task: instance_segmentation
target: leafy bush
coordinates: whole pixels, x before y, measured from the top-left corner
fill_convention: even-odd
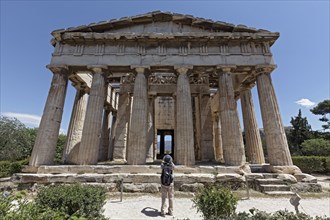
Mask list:
[[[302,151],[303,155],[308,156],[330,156],[330,141],[320,138],[316,139],[305,140],[302,144],[301,147],[302,147]]]
[[[241,220],[313,220],[314,218],[304,213],[302,213],[296,214],[287,210],[281,210],[277,211],[273,214],[258,210],[258,209],[253,208],[249,210],[249,213],[245,212],[241,212],[237,213],[235,217],[232,219]],[[321,217],[317,216],[316,218],[315,216],[315,220],[329,220],[329,218],[324,216],[325,217]]]
[[[0,161],[0,178],[4,177],[8,177],[15,173],[19,173],[23,167],[23,166],[28,164],[28,160],[23,160],[21,161],[12,162],[8,161]]]
[[[293,164],[297,166],[305,173],[326,173],[330,171],[330,157],[309,156],[308,156],[294,156],[296,157],[292,157],[293,163]]]
[[[104,219],[102,212],[102,207],[104,206],[106,197],[105,195],[106,191],[103,187],[90,186],[86,186],[75,184],[73,185],[59,185],[46,187],[41,189],[38,193],[37,197],[35,201],[37,205],[45,208],[48,207],[53,210],[63,212],[70,216],[74,214],[78,217],[84,217],[88,219]]]
[[[234,215],[236,208],[238,199],[235,197],[229,189],[213,185],[211,185],[200,189],[195,195],[192,200],[194,205],[197,209],[197,211],[202,213],[205,219],[209,220],[224,219],[230,218]]]

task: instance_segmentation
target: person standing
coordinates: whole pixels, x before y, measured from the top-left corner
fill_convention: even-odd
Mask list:
[[[165,155],[163,159],[163,161],[161,165],[162,170],[161,179],[161,216],[165,217],[165,213],[166,205],[166,198],[170,199],[169,200],[168,213],[166,213],[167,214],[171,216],[173,216],[173,210],[174,190],[174,186],[173,179],[174,181],[173,172],[175,166],[172,157],[169,155]]]

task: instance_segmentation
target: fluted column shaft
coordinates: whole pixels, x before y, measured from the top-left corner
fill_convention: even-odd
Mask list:
[[[81,143],[78,155],[78,163],[82,165],[95,164],[97,163],[98,159],[99,148],[101,135],[102,115],[106,92],[105,87],[105,81],[103,73],[104,69],[101,67],[92,67],[93,72],[93,76],[90,94],[88,101],[85,120],[83,130]]]
[[[70,123],[67,135],[67,138],[63,154],[63,159],[64,163],[71,164],[76,164],[77,162],[77,158],[81,141],[84,122],[85,117],[88,98],[88,94],[83,91],[82,89],[78,88],[77,89],[76,94],[73,106]]]
[[[145,164],[146,160],[147,145],[147,138],[148,106],[147,83],[146,78],[144,74],[144,68],[136,68],[137,73],[134,84],[134,90],[131,117],[129,131],[129,136],[127,150],[127,163],[133,165]]]
[[[272,165],[293,165],[287,142],[287,140],[284,129],[279,109],[277,100],[271,78],[270,73],[272,70],[268,68],[262,68],[257,71],[261,74],[257,78],[257,83],[260,105],[262,116],[264,130],[265,132],[267,148],[269,163]]]
[[[176,70],[178,74],[176,96],[176,133],[175,156],[175,160],[177,164],[185,165],[190,166],[195,164],[194,143],[193,123],[191,95],[190,88],[189,79],[187,74],[188,68],[179,68]]]
[[[244,147],[241,129],[237,109],[237,105],[234,96],[234,92],[231,73],[230,74],[231,68],[221,68],[219,75],[219,95],[220,101],[219,103],[222,139],[224,158],[226,165],[242,165],[245,161],[245,156]]]
[[[98,159],[100,161],[104,161],[108,159],[108,154],[110,139],[110,129],[112,118],[111,112],[109,107],[108,106],[104,108],[103,117],[102,128],[102,132],[99,150],[99,154]]]
[[[154,97],[150,97],[149,99],[148,114],[148,122],[147,127],[148,125],[147,136],[147,150],[146,161],[149,162],[153,162],[154,160],[154,143],[155,135],[154,116]]]
[[[115,135],[114,137],[115,133],[116,116],[117,114],[114,112],[111,113],[111,117],[110,124],[111,122],[110,138],[109,144],[108,157],[109,160],[113,160],[114,145]]]
[[[264,154],[258,126],[257,123],[254,107],[251,90],[249,89],[248,89],[240,93],[241,104],[243,119],[246,144],[245,149],[246,147],[246,155],[248,159],[248,162],[254,164],[261,164],[265,163]]]
[[[130,116],[131,104],[130,94],[124,92],[120,92],[119,94],[118,107],[116,117],[116,121],[114,130],[114,134],[113,155],[113,160],[126,162],[126,152],[128,137],[128,124]]]
[[[29,163],[30,166],[48,165],[53,164],[57,142],[58,137],[62,118],[63,110],[67,88],[68,80],[68,68],[64,66],[48,66],[49,69],[54,73],[51,84],[46,103],[44,109],[43,115],[39,127],[38,132]]]
[[[218,162],[219,161],[223,159],[223,151],[222,144],[221,131],[221,127],[219,117],[219,113],[216,113],[213,120],[213,127],[214,139],[215,157]]]
[[[213,145],[213,125],[212,121],[211,104],[210,96],[208,95],[204,95],[200,97],[201,101],[200,100],[201,114],[201,159],[205,161],[208,160],[214,160],[215,158],[214,150]]]

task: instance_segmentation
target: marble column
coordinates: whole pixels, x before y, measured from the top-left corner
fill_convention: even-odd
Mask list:
[[[244,91],[242,91],[240,95],[242,112],[243,118],[244,128],[246,143],[245,147],[246,151],[246,156],[248,160],[249,163],[254,164],[261,164],[265,163],[264,154],[258,126],[257,123],[254,107],[251,90],[250,88],[249,88]]]
[[[260,106],[262,115],[263,125],[265,133],[269,163],[272,165],[293,165],[287,142],[287,140],[284,129],[281,117],[277,100],[271,78],[270,74],[274,67],[257,67],[257,73],[259,74],[257,77],[257,85],[259,97]]]
[[[154,160],[154,139],[155,135],[154,116],[154,100],[155,100],[153,96],[150,96],[148,102],[149,100],[148,112],[147,135],[147,149],[146,162],[153,162]]]
[[[222,140],[224,159],[226,165],[242,165],[245,161],[245,156],[243,140],[242,135],[242,131],[240,126],[238,114],[237,109],[237,105],[234,96],[234,91],[231,72],[233,67],[220,67],[219,80],[219,109],[221,126]]]
[[[101,136],[102,115],[105,99],[106,92],[105,83],[104,72],[106,68],[105,66],[92,66],[88,67],[93,71],[93,77],[87,107],[82,136],[80,147],[77,160],[79,165],[85,165],[96,164],[98,160],[99,148]]]
[[[113,154],[113,160],[115,161],[126,162],[126,152],[128,137],[128,123],[130,118],[131,102],[130,94],[124,91],[123,92],[121,87],[119,94],[118,106],[117,110],[116,119],[116,121],[114,129],[114,133]]]
[[[192,105],[190,88],[189,79],[187,73],[189,69],[186,67],[180,67],[175,69],[178,75],[177,83],[176,98],[176,134],[175,141],[176,139],[175,150],[175,159],[176,163],[182,165],[191,166],[195,164],[194,145],[193,119],[192,110]]]
[[[53,164],[57,142],[58,137],[62,118],[63,110],[67,88],[69,71],[67,66],[58,66],[48,65],[47,67],[54,73],[53,76],[50,89],[48,95],[43,114],[39,127],[37,136],[35,142],[30,160],[28,165],[36,167],[42,165],[49,165]]]
[[[134,165],[146,164],[147,142],[148,105],[147,82],[145,74],[145,68],[141,67],[138,67],[134,69],[137,72],[134,84],[134,90],[131,117],[129,131],[129,136],[127,148],[127,164]]]
[[[72,111],[69,127],[67,135],[67,138],[63,154],[63,160],[65,164],[76,164],[77,162],[77,156],[78,154],[81,141],[84,122],[85,117],[88,98],[88,94],[82,89],[84,88],[77,87],[77,89]]]
[[[111,112],[110,110],[110,106],[105,106],[103,113],[102,131],[100,144],[99,149],[98,161],[106,161],[108,158],[108,154],[110,139],[110,129],[112,118]]]
[[[213,145],[213,125],[212,121],[211,104],[210,95],[202,95],[198,98],[200,98],[200,102],[201,124],[201,160],[206,161],[216,160],[215,159],[215,157]]]
[[[219,118],[219,114],[220,113],[216,112],[213,117],[213,129],[214,141],[215,155],[215,159],[218,161],[222,161],[223,159],[223,151],[222,144],[221,131],[221,127]]]

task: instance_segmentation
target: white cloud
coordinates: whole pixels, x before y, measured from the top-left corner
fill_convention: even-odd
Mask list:
[[[32,127],[38,127],[40,122],[41,118],[40,116],[36,115],[22,113],[6,112],[2,112],[1,115],[12,118],[16,118],[20,121],[27,126]]]
[[[40,121],[41,121],[41,117],[37,115],[21,113],[7,112],[2,112],[1,115],[12,118],[16,118],[28,127],[39,127]],[[62,128],[61,127],[59,133],[62,134],[66,134],[66,130]]]
[[[303,98],[295,102],[297,104],[307,108],[310,108],[316,105],[316,103],[309,100],[310,99]]]

